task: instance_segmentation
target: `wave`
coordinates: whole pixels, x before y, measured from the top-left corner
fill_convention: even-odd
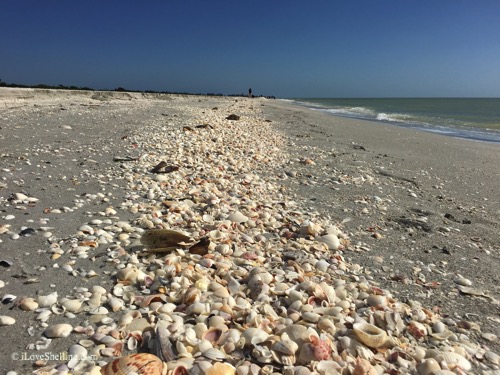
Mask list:
[[[380,122],[427,131],[440,134],[462,138],[493,142],[500,142],[500,131],[494,126],[492,127],[496,129],[490,129],[481,123],[471,123],[464,118],[456,117],[456,113],[451,113],[443,115],[440,113],[424,113],[421,111],[412,111],[415,113],[405,113],[401,111],[397,111],[392,112],[381,106],[371,105],[374,103],[368,103],[369,100],[365,100],[367,106],[348,105],[353,103],[328,103],[328,100],[318,100],[314,101],[300,100],[291,100],[297,104],[306,107],[310,109],[327,113],[336,116],[368,120]]]

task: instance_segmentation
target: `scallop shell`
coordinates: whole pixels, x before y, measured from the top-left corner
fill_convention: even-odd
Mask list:
[[[234,375],[236,370],[233,366],[228,363],[222,363],[216,362],[213,366],[209,367],[205,373],[205,375]]]
[[[157,357],[151,354],[145,353],[141,353],[137,354],[134,354],[119,358],[109,363],[101,369],[101,375],[130,375],[134,374],[139,375],[161,375],[163,366],[162,361]]]
[[[388,337],[385,331],[379,328],[374,325],[367,323],[355,323],[353,326],[353,330],[356,335],[361,342],[367,346],[371,348],[378,348],[384,346],[387,342]]]

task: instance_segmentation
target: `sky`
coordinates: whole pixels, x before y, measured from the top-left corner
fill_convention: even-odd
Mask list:
[[[255,95],[272,95],[284,98],[329,97],[500,97],[500,0],[494,0],[302,0],[258,0],[250,1],[228,0],[173,1],[159,0],[88,0],[84,1],[30,0],[0,1],[0,79],[7,83],[60,85],[110,89],[150,90],[176,92],[238,94],[247,92],[250,87]]]

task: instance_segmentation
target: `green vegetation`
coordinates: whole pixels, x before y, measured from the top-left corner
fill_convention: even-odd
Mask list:
[[[216,94],[214,93],[199,93],[177,92],[166,91],[144,90],[145,91],[137,90],[129,90],[122,87],[118,87],[112,90],[106,89],[101,89],[97,90],[92,88],[87,87],[67,86],[60,84],[56,86],[44,84],[30,85],[19,84],[13,83],[9,83],[5,82],[0,79],[0,87],[21,88],[49,89],[58,90],[76,90],[99,91],[131,92],[146,93],[170,94],[191,95],[221,96],[247,96],[244,94],[235,94],[225,95],[221,93]]]

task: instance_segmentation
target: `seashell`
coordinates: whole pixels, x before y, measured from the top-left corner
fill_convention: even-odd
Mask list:
[[[297,344],[293,341],[289,339],[283,339],[273,344],[271,347],[272,350],[286,355],[293,355],[297,352],[299,348]]]
[[[39,307],[43,308],[45,307],[49,307],[53,305],[57,302],[58,295],[57,292],[54,292],[44,296],[39,296],[38,295],[37,300]]]
[[[472,286],[472,282],[468,279],[467,279],[460,275],[459,275],[455,278],[454,278],[453,282],[459,285],[468,287]]]
[[[74,344],[68,349],[68,353],[70,357],[70,361],[67,363],[68,368],[72,369],[76,367],[80,361],[84,359],[87,356],[88,352],[86,348],[80,345],[76,344]]]
[[[225,233],[219,230],[213,230],[208,233],[208,237],[213,241],[216,242],[221,242],[227,239],[228,235]]]
[[[92,308],[87,312],[92,315],[104,315],[109,313],[108,309],[103,306],[98,306],[94,308]]]
[[[139,274],[139,270],[134,266],[130,266],[132,267],[128,267],[124,268],[117,272],[116,277],[117,281],[128,281],[135,282],[138,280]]]
[[[70,333],[73,331],[73,327],[69,324],[64,323],[60,324],[57,324],[49,327],[45,329],[44,333],[45,337],[50,338],[55,338],[66,337],[70,335]]]
[[[236,369],[235,367],[228,363],[223,363],[217,362],[210,367],[205,371],[205,375],[235,375]]]
[[[170,340],[170,333],[166,328],[162,327],[157,327],[156,329],[155,352],[160,359],[165,362],[169,362],[177,359],[177,355],[174,353],[172,343]]]
[[[326,234],[326,235],[319,237],[316,238],[317,241],[326,244],[329,250],[337,250],[340,246],[340,241],[338,237],[334,234]]]
[[[500,365],[500,355],[497,354],[491,351],[488,351],[484,353],[484,358],[491,363],[496,365]]]
[[[243,223],[248,221],[249,219],[248,217],[243,214],[239,211],[235,211],[227,217],[227,220],[229,220],[234,223]]]
[[[191,237],[184,234],[180,232],[168,229],[150,229],[145,231],[141,237],[141,243],[151,252],[170,252],[176,249],[181,243],[185,243],[190,241]]]
[[[323,231],[323,229],[319,224],[315,224],[309,221],[305,221],[302,225],[300,229],[300,233],[304,235],[307,235],[316,236]]]
[[[453,352],[442,352],[436,356],[435,359],[438,362],[443,362],[447,365],[450,370],[458,366],[461,370],[469,371],[472,367],[471,363],[467,359],[461,355],[457,353]]]
[[[377,295],[373,294],[367,297],[367,304],[372,307],[385,307],[387,303],[387,299],[386,297],[382,295]]]
[[[110,294],[109,293],[107,302],[112,311],[115,312],[120,310],[123,309],[123,308],[125,304],[123,300],[114,296]]]
[[[157,357],[151,354],[145,353],[138,353],[119,358],[109,363],[101,369],[101,375],[130,375],[134,374],[139,375],[161,375],[163,367],[162,361]]]
[[[61,315],[65,313],[66,311],[66,310],[63,306],[53,305],[50,311],[55,314],[57,315]]]
[[[222,329],[217,327],[211,327],[202,335],[202,339],[206,340],[214,344],[218,341],[223,333]]]
[[[258,328],[247,328],[242,334],[241,339],[245,341],[243,341],[245,346],[248,346],[258,344],[268,339],[269,335],[269,334],[262,330]]]
[[[329,339],[326,340],[318,338],[317,336],[311,335],[309,337],[311,344],[314,357],[319,361],[323,360],[327,360],[331,358],[331,351],[332,353],[331,343]]]
[[[12,294],[7,294],[3,296],[1,300],[2,304],[7,304],[12,302],[18,297]]]
[[[0,315],[0,326],[7,326],[12,325],[14,324],[16,320],[13,318],[9,316],[2,315],[1,317]]]
[[[202,354],[206,358],[218,361],[221,361],[225,359],[226,357],[225,353],[215,348],[211,347],[206,350],[203,351]]]
[[[32,311],[36,310],[39,306],[39,305],[34,299],[29,297],[24,297],[26,298],[22,298],[17,304],[20,309],[26,311]]]
[[[320,361],[316,364],[315,369],[320,375],[340,375],[342,370],[341,366],[336,361],[330,360],[322,360],[324,361]]]
[[[421,339],[427,335],[427,328],[421,323],[414,321],[413,321],[408,324],[407,329],[410,334],[418,340]]]
[[[417,371],[419,375],[432,375],[436,373],[437,371],[441,370],[441,368],[439,364],[435,359],[431,358],[427,358],[422,361],[417,367]]]
[[[368,360],[361,358],[357,358],[356,363],[356,365],[353,370],[352,375],[378,375],[378,373],[374,367],[372,366]]]
[[[74,312],[78,311],[81,307],[83,303],[83,299],[77,299],[69,300],[70,299],[60,302],[60,305],[65,308],[66,311],[70,312]]]
[[[388,337],[385,331],[371,324],[363,322],[364,323],[355,323],[353,326],[353,330],[355,334],[360,341],[367,346],[371,348],[378,348],[384,346],[387,342]]]

